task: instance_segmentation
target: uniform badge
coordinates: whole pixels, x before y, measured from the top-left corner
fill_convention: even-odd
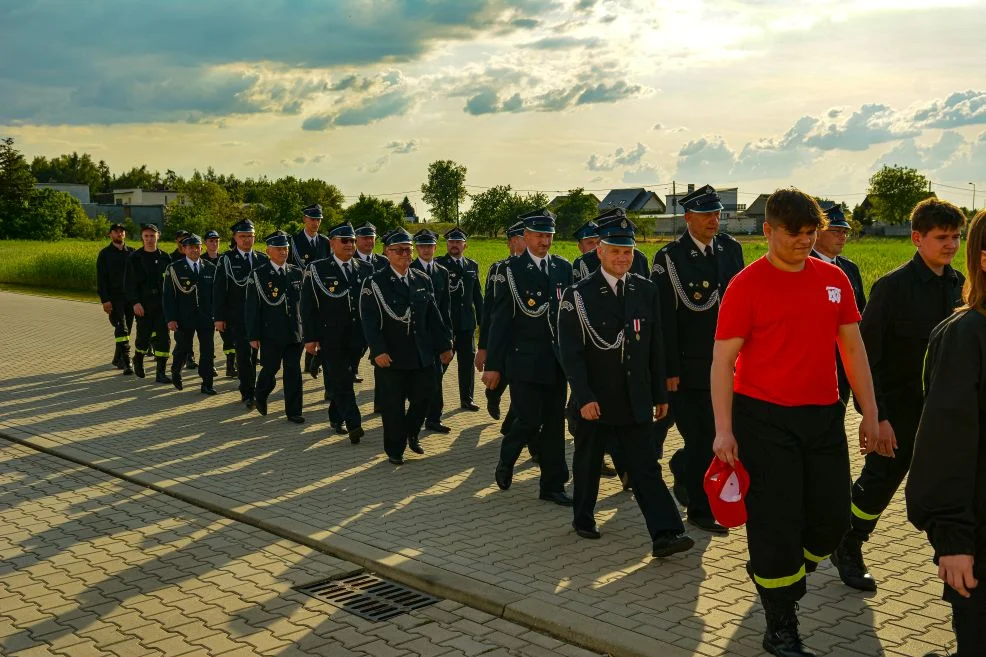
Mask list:
[[[372,289],[368,286],[365,286],[362,292],[363,295],[373,295],[373,293]]]
[[[708,288],[710,284],[709,281],[703,281],[702,283],[702,287],[704,288]]]
[[[628,225],[626,220],[623,220],[620,225],[622,229],[623,227],[625,230],[628,226]]]
[[[278,288],[273,288],[272,290],[272,294],[275,298],[277,296],[279,292]]]
[[[533,298],[529,298],[527,302],[527,304],[529,307],[533,307],[535,304],[536,303],[534,299]]]
[[[635,340],[640,341],[641,323],[642,325],[641,319],[633,319],[633,327],[635,334]]]
[[[701,295],[702,296],[700,292],[696,291],[693,296],[694,299],[697,300],[701,299]]]
[[[536,294],[536,296],[540,297],[542,293],[540,292],[542,291],[537,291]]]
[[[665,273],[665,269],[659,264],[655,263],[653,267],[653,271],[655,271],[659,274],[663,274]]]

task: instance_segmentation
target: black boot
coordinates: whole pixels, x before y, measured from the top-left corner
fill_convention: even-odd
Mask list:
[[[877,585],[875,580],[869,572],[864,562],[861,550],[862,541],[848,533],[831,556],[831,561],[837,568],[843,582],[848,586],[858,590],[871,592],[877,590]]]
[[[171,384],[172,380],[166,374],[167,363],[168,357],[156,357],[156,375],[155,382],[165,384]]]
[[[192,370],[197,370],[198,366],[197,362],[195,360],[193,352],[190,352],[187,357],[185,365],[185,369]]]
[[[797,605],[793,602],[786,602],[770,601],[761,597],[766,616],[767,628],[762,645],[767,652],[778,657],[816,657],[814,653],[809,652],[805,649],[798,632]]]
[[[235,354],[226,354],[226,365],[225,376],[228,378],[237,378],[238,374],[236,364],[236,359]]]
[[[111,363],[115,368],[119,369],[123,369],[121,356],[122,354],[122,343],[117,342],[115,346],[115,350],[113,359]]]
[[[138,352],[133,359],[133,370],[135,375],[139,378],[145,378],[145,371],[143,365],[144,354]]]
[[[183,390],[183,385],[181,372],[181,368],[173,365],[171,369],[171,381],[174,387],[179,391]]]
[[[121,360],[123,368],[122,374],[128,376],[134,374],[134,370],[131,365],[131,360],[129,355],[124,355]]]

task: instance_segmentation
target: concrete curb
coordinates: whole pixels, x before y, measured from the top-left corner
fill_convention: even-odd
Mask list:
[[[402,554],[389,552],[307,524],[271,513],[262,507],[241,503],[172,479],[160,478],[138,464],[127,463],[118,458],[108,460],[77,447],[61,444],[42,435],[33,434],[23,429],[0,425],[0,437],[19,444],[155,491],[227,518],[244,523],[351,563],[429,594],[454,601],[590,650],[607,653],[613,657],[685,657],[694,653],[663,641],[568,610],[550,606],[542,601],[531,599],[487,583],[424,563]]]

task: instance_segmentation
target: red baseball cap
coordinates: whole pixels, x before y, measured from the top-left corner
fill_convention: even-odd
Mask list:
[[[709,501],[714,518],[720,524],[727,528],[739,527],[747,521],[747,514],[744,500],[750,485],[750,477],[740,461],[736,459],[735,468],[731,467],[726,462],[714,457],[705,475],[703,486]]]

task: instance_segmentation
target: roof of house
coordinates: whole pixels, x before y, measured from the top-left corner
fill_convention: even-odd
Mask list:
[[[549,208],[553,208],[568,198],[569,195],[559,195],[552,199],[548,205]],[[597,196],[593,193],[586,193],[585,196],[590,198],[594,200],[598,206],[599,200]]]
[[[765,216],[765,210],[766,202],[770,195],[768,194],[761,194],[750,204],[749,204],[743,214],[745,216]]]
[[[629,212],[639,211],[649,202],[653,199],[660,205],[660,212],[664,212],[666,208],[663,200],[655,193],[642,188],[626,188],[624,189],[615,189],[610,191],[598,206],[600,210],[605,210],[613,208],[623,208]]]

